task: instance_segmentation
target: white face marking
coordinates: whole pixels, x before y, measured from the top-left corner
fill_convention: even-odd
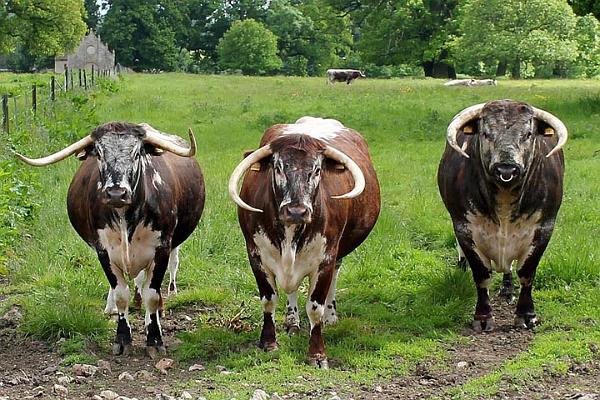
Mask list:
[[[107,250],[111,264],[117,267],[126,276],[136,277],[142,269],[147,269],[153,261],[156,248],[160,243],[161,232],[152,230],[150,226],[144,226],[141,222],[136,228],[129,243],[126,224],[122,218],[117,230],[108,227],[97,230],[100,243],[103,248]]]
[[[320,140],[328,141],[339,135],[342,131],[346,129],[340,122],[334,119],[326,119],[306,116],[297,120],[295,124],[287,124],[282,133],[283,134],[304,134]]]
[[[500,194],[497,198],[497,207],[496,212],[499,221],[499,225],[484,215],[468,213],[467,218],[475,247],[476,251],[488,269],[494,268],[497,272],[510,273],[513,261],[516,260],[519,268],[533,249],[532,242],[541,217],[541,212],[536,212],[531,217],[523,216],[511,222],[511,203],[515,199],[505,194]]]
[[[320,234],[316,234],[312,241],[308,243],[297,253],[295,244],[293,242],[293,237],[295,233],[295,227],[288,227],[285,232],[286,236],[281,246],[281,252],[269,239],[267,235],[262,232],[258,232],[254,235],[253,239],[258,249],[263,269],[267,271],[267,276],[274,275],[277,283],[287,294],[297,291],[302,280],[308,275],[317,272],[319,265],[326,259],[325,255],[326,239]]]

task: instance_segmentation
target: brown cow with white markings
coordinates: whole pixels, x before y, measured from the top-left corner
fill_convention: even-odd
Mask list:
[[[458,244],[460,262],[468,261],[477,289],[477,301],[474,318],[474,329],[488,331],[493,329],[493,320],[488,291],[492,270],[504,273],[504,283],[501,293],[511,303],[515,300],[512,278],[512,265],[516,266],[521,285],[521,289],[516,309],[515,325],[519,327],[532,328],[537,322],[532,295],[532,286],[537,267],[551,237],[562,198],[564,166],[562,148],[567,140],[567,129],[558,118],[547,112],[521,102],[502,100],[472,106],[459,113],[447,128],[447,145],[439,166],[438,183],[442,199],[451,216]]]
[[[277,285],[286,292],[288,301],[285,323],[288,333],[299,331],[299,319],[297,303],[297,291],[304,278],[308,276],[310,283],[306,309],[310,322],[309,362],[323,369],[328,366],[322,334],[322,325],[336,323],[335,283],[342,259],[364,241],[374,226],[380,212],[380,197],[378,180],[371,162],[366,142],[359,133],[344,126],[337,120],[303,117],[294,124],[276,125],[266,131],[260,143],[261,147],[243,160],[232,173],[229,186],[230,194],[238,206],[239,221],[245,238],[250,263],[257,282],[263,308],[264,320],[259,346],[267,351],[277,349],[274,316],[278,300]],[[237,193],[237,184],[246,171],[240,194]]]
[[[128,317],[129,291],[128,278],[136,278],[145,307],[146,350],[150,358],[165,350],[159,318],[159,310],[162,300],[160,290],[164,275],[169,265],[172,273],[177,269],[178,247],[193,231],[198,224],[204,203],[204,183],[202,173],[194,156],[196,148],[194,137],[190,129],[190,148],[181,138],[159,132],[147,124],[140,125],[122,122],[113,122],[99,126],[88,136],[52,155],[39,159],[31,159],[18,155],[21,160],[33,166],[44,166],[60,161],[74,154],[83,161],[69,187],[67,205],[70,221],[77,232],[96,252],[110,285],[107,309],[117,308],[117,331],[113,347],[114,354],[128,354],[131,349],[132,337]]]

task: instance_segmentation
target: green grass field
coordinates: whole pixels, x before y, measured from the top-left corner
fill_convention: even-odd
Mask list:
[[[436,170],[445,142],[445,127],[455,113],[470,105],[492,99],[510,98],[527,101],[560,117],[571,131],[566,148],[565,195],[553,238],[539,268],[534,293],[541,324],[529,349],[486,376],[454,389],[456,398],[473,398],[494,392],[501,375],[512,375],[517,382],[551,369],[563,374],[569,361],[591,359],[590,343],[600,344],[600,201],[597,193],[600,186],[600,83],[579,81],[501,81],[497,87],[445,88],[436,80],[360,80],[351,85],[326,86],[324,78],[246,77],[165,74],[125,76],[120,92],[98,98],[94,112],[98,123],[114,120],[146,122],[163,131],[185,135],[188,127],[194,128],[199,147],[198,158],[206,179],[207,202],[199,227],[183,247],[178,283],[180,294],[166,303],[172,310],[200,304],[214,310],[197,316],[199,329],[178,336],[183,341],[172,354],[182,363],[201,362],[209,367],[203,378],[215,386],[207,398],[247,398],[257,384],[266,391],[308,393],[318,387],[368,384],[410,372],[418,361],[445,357],[443,344],[455,342],[472,318],[476,295],[470,274],[457,269],[451,223],[437,192]],[[339,325],[325,328],[324,337],[333,368],[327,372],[311,369],[305,361],[309,332],[290,338],[280,331],[278,352],[266,354],[255,348],[262,318],[255,282],[250,270],[234,206],[227,196],[227,178],[245,150],[256,148],[264,129],[276,123],[292,122],[305,115],[335,118],[366,136],[382,188],[382,214],[370,238],[345,261],[338,282]],[[51,340],[61,337],[96,339],[107,351],[114,327],[102,313],[108,285],[93,252],[78,238],[67,220],[65,201],[67,189],[78,163],[74,158],[39,171],[41,183],[37,201],[41,204],[37,220],[28,228],[32,238],[23,242],[10,265],[10,285],[1,290],[26,307],[25,332]],[[59,148],[43,136],[34,138],[29,154],[36,156]],[[241,311],[251,331],[233,332],[225,323]],[[235,373],[229,376],[217,373],[213,366],[222,365]],[[277,320],[281,326],[284,307],[280,304]],[[309,321],[301,314],[304,328]]]

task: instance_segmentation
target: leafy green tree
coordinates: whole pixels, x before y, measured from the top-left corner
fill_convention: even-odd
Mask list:
[[[48,56],[63,53],[76,47],[86,30],[86,25],[84,21],[85,11],[83,4],[80,0],[23,0],[19,1],[0,1],[0,54],[7,54],[13,52],[18,45],[27,49],[29,54],[35,56]]]
[[[521,63],[530,63],[534,66],[567,63],[577,58],[577,42],[572,39],[577,19],[570,7],[564,0],[467,0],[461,6],[459,22],[462,35],[456,40],[454,50],[455,57],[464,65],[482,62],[488,65],[498,64],[498,75],[504,75],[507,66],[511,68],[511,75],[517,79],[521,77]]]
[[[219,65],[225,69],[240,69],[245,74],[249,74],[253,75],[258,74],[271,73],[278,70],[282,66],[282,62],[277,53],[277,37],[261,23],[252,19],[246,19],[246,20],[234,22],[230,29],[226,32],[220,41],[217,49],[219,54]]]
[[[286,0],[274,0],[271,4],[267,14],[266,23],[267,27],[278,37],[278,42],[279,54],[283,62],[283,72],[289,75],[307,75],[308,57],[311,45],[310,41],[314,36],[314,32],[313,23],[311,19],[303,15],[299,9],[293,6]]]
[[[156,0],[108,0],[108,12],[104,17],[99,33],[109,46],[115,50],[117,61],[138,71],[152,69],[173,70],[177,65],[179,53],[176,40],[176,33],[169,12],[168,3]]]
[[[569,69],[577,71],[572,75],[579,76],[592,77],[600,75],[600,23],[593,15],[589,14],[581,17],[578,17],[574,36],[578,46],[578,57]]]
[[[100,19],[100,6],[96,0],[84,0],[84,5],[86,12],[85,21],[89,29],[96,31],[98,27]]]
[[[354,34],[358,37],[356,47],[360,52],[364,61],[380,65],[421,65],[426,76],[443,77],[453,77],[455,73],[449,51],[450,38],[456,33],[456,25],[453,21],[458,0],[329,0],[339,11],[340,15],[351,15],[355,28]]]
[[[597,19],[600,19],[600,2],[597,0],[568,0],[569,4],[572,6],[573,10],[577,15],[582,16],[592,13]]]

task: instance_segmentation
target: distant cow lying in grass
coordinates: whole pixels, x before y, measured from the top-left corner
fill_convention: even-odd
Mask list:
[[[444,83],[444,86],[465,86],[469,87],[474,86],[497,85],[497,81],[494,79],[456,79]]]
[[[131,329],[128,319],[129,291],[128,278],[136,278],[145,307],[146,349],[150,358],[165,350],[159,318],[159,311],[162,300],[160,290],[164,275],[169,264],[176,269],[178,247],[193,231],[198,224],[204,203],[204,183],[202,173],[194,156],[196,148],[193,132],[189,132],[191,146],[187,147],[183,140],[175,136],[164,134],[145,124],[138,125],[122,122],[112,122],[97,127],[91,134],[56,153],[40,159],[30,159],[18,154],[21,160],[32,166],[45,166],[62,160],[74,154],[83,162],[71,182],[68,193],[67,206],[69,218],[77,233],[95,250],[111,287],[107,308],[112,308],[111,299],[118,310],[117,331],[113,347],[113,354],[128,354],[132,343]]]
[[[335,82],[345,82],[349,84],[355,79],[362,77],[364,78],[365,76],[361,71],[352,69],[328,69],[327,72],[328,84],[332,84]]]

